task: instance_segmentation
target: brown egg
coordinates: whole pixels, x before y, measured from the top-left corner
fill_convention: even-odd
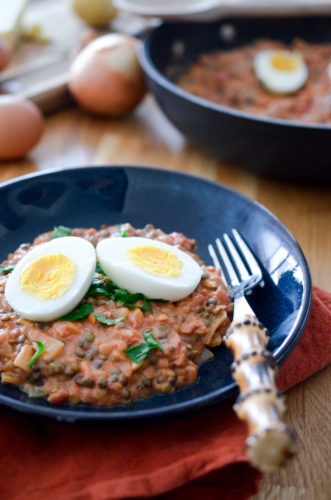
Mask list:
[[[100,114],[117,116],[131,111],[143,98],[146,90],[142,72],[137,57],[137,47],[140,42],[136,38],[118,34],[108,34],[93,41],[84,48],[74,61],[71,69],[69,87],[75,99],[87,110]]]
[[[11,50],[9,45],[8,44],[4,39],[0,37],[0,71],[1,71],[10,63],[12,56]]]
[[[0,159],[15,159],[23,156],[35,146],[42,134],[44,126],[44,122],[43,117],[38,107],[32,102],[27,100],[23,100],[16,96],[2,95],[0,98]]]

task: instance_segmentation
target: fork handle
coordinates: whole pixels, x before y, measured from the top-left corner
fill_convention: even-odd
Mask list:
[[[255,316],[247,315],[239,322],[234,320],[228,329],[224,338],[226,346],[232,350],[234,358],[232,366],[233,377],[240,390],[240,394],[235,404],[234,409],[240,419],[244,420],[248,426],[248,437],[246,441],[246,448],[248,457],[252,465],[265,472],[276,470],[291,456],[296,453],[296,447],[294,434],[284,422],[284,416],[286,409],[284,397],[277,388],[275,383],[276,365],[272,354],[265,349],[269,341],[269,335],[267,329],[257,320]]]

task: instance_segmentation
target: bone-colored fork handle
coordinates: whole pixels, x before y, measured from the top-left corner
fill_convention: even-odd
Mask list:
[[[265,472],[276,470],[291,456],[296,452],[295,438],[293,433],[284,422],[284,415],[286,410],[284,397],[277,389],[275,381],[275,374],[276,368],[274,360],[270,352],[265,349],[270,339],[266,328],[253,316],[245,316],[241,322],[235,321],[230,325],[224,338],[225,344],[233,351],[234,361],[232,366],[233,377],[240,389],[240,394],[234,407],[238,417],[246,422],[248,427],[248,436],[246,443],[248,457],[252,465]]]

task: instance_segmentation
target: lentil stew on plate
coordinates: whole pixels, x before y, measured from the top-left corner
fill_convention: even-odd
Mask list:
[[[170,393],[197,380],[199,363],[211,354],[207,348],[219,345],[231,321],[232,305],[218,270],[211,266],[205,266],[196,253],[195,241],[177,232],[167,234],[149,224],[144,229],[135,229],[129,223],[115,226],[102,226],[99,230],[78,228],[69,230],[70,236],[82,237],[95,245],[105,238],[123,236],[133,237],[137,236],[161,241],[177,247],[195,259],[202,268],[202,278],[195,290],[187,297],[176,302],[152,300],[137,295],[134,302],[130,301],[133,295],[113,292],[113,285],[98,266],[90,289],[76,311],[77,315],[49,322],[34,322],[19,316],[12,310],[5,297],[6,283],[12,269],[30,250],[40,244],[51,240],[54,234],[50,232],[38,236],[32,244],[23,244],[2,263],[0,281],[0,369],[2,383],[18,385],[32,397],[43,397],[52,403],[88,404],[98,406],[110,406],[120,404],[128,404],[137,399],[144,399],[155,393]]]

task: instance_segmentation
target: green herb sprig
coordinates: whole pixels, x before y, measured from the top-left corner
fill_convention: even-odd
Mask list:
[[[70,236],[72,229],[68,227],[61,225],[53,227],[53,231],[52,238],[58,238],[68,236]]]
[[[152,349],[159,348],[164,353],[164,348],[154,337],[152,332],[144,332],[143,336],[146,342],[129,348],[125,350],[125,352],[135,364],[138,364],[144,360],[148,355]]]
[[[4,275],[9,273],[12,272],[15,267],[16,266],[1,266],[0,264],[0,275],[3,274],[4,274]]]
[[[33,341],[36,345],[37,343],[38,348],[36,352],[32,357],[28,363],[28,366],[32,366],[39,357],[45,350],[45,347],[43,343],[39,341]]]
[[[149,304],[148,305],[147,298],[141,293],[129,293],[127,290],[118,288],[116,284],[112,282],[109,278],[105,277],[101,279],[95,277],[92,282],[91,286],[86,295],[86,297],[94,296],[99,295],[104,295],[113,300],[124,305],[129,308],[139,308],[151,312],[153,311]],[[139,306],[135,303],[139,301],[143,301],[143,305]]]
[[[58,319],[58,321],[73,321],[75,320],[84,318],[94,311],[94,308],[92,304],[88,303],[82,303],[80,306],[71,312],[65,315]]]
[[[119,224],[118,227],[118,232],[120,233],[121,237],[127,237],[128,231],[128,229],[125,229],[122,234],[122,224]]]
[[[96,265],[95,273],[96,272],[98,274],[102,274],[102,275],[106,276],[106,274],[103,270],[100,263],[97,260]]]
[[[114,319],[112,319],[107,317],[102,314],[98,313],[94,313],[95,318],[100,322],[109,326],[113,326],[121,322],[126,317],[124,316]]]

